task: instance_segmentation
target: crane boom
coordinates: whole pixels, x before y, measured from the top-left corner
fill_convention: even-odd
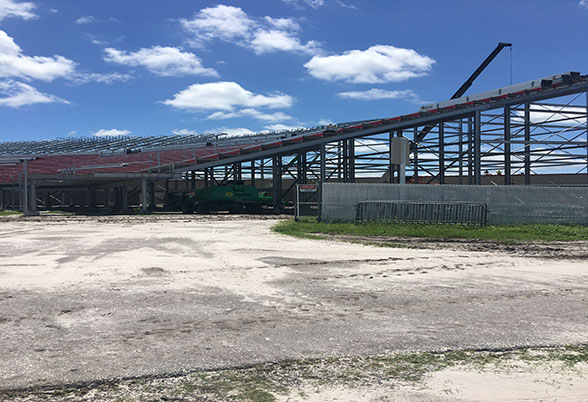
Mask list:
[[[465,94],[466,91],[470,88],[474,81],[483,71],[494,59],[505,47],[512,47],[512,43],[499,42],[497,46],[490,54],[474,72],[462,85],[455,93],[450,99],[458,98]]]
[[[474,81],[483,71],[494,59],[505,47],[512,47],[512,43],[499,42],[497,46],[490,54],[474,72],[461,86],[456,92],[450,99],[458,98],[465,94],[466,91],[470,88]],[[434,128],[434,125],[426,125],[423,129],[418,135],[416,141],[419,142]]]

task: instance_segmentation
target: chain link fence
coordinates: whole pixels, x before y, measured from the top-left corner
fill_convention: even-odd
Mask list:
[[[397,201],[458,203],[465,202],[487,204],[487,224],[565,224],[588,225],[588,187],[509,186],[440,185],[390,184],[324,183],[322,187],[321,220],[328,222],[352,222],[356,219],[357,205],[365,201]]]

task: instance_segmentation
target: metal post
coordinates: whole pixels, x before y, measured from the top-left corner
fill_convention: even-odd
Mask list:
[[[191,171],[191,189],[194,190],[196,189],[196,173],[195,171]]]
[[[470,116],[468,119],[468,185],[474,184],[474,167],[473,154],[474,150],[473,143],[473,132],[474,130],[472,117]]]
[[[444,122],[440,122],[439,125],[438,135],[439,149],[439,180],[440,184],[445,184],[445,154],[444,131]]]
[[[251,186],[255,187],[256,185],[256,175],[255,162],[253,159],[251,162],[251,167],[250,180]]]
[[[126,184],[121,187],[121,196],[122,212],[124,213],[128,212],[128,192]]]
[[[343,140],[343,158],[342,162],[343,172],[343,182],[349,182],[349,154],[348,141],[350,140]]]
[[[586,93],[586,133],[587,147],[586,152],[587,150],[587,157],[586,164],[587,162],[586,171],[586,175],[587,185],[588,183],[588,90]]]
[[[147,198],[148,200],[147,193],[147,180],[146,178],[142,178],[141,183],[141,209],[142,213],[146,213],[147,211]]]
[[[463,119],[460,119],[459,123],[458,134],[458,183],[459,185],[463,185]]]
[[[281,211],[279,206],[281,201],[282,193],[282,156],[278,156],[273,158],[272,163],[272,179],[273,183],[274,203],[274,210]]]
[[[37,192],[37,188],[35,180],[31,180],[30,187],[31,187],[30,192],[31,190],[30,201],[30,213],[34,215],[36,215],[37,211],[37,196],[36,198]]]
[[[155,182],[151,182],[148,186],[149,200],[149,205],[148,205],[150,209],[154,209],[156,205],[155,192]]]
[[[414,173],[413,171],[414,184],[418,184],[419,169],[418,168],[418,142],[417,144],[419,130],[418,132],[418,127],[414,127],[413,140],[413,165]]]
[[[22,210],[23,214],[27,214],[29,210],[28,193],[28,170],[27,161],[25,158],[23,165],[23,172],[24,180],[23,195]]]
[[[326,180],[326,149],[325,144],[321,144],[320,147],[320,180],[323,184]]]
[[[505,106],[504,111],[504,174],[504,185],[511,185],[511,123],[510,116],[511,112],[510,110],[510,106]]]
[[[530,104],[526,102],[524,112],[524,155],[524,181],[525,185],[530,185],[531,179],[530,175],[531,173],[531,161],[530,157],[531,147],[530,143],[531,139],[530,118]]]
[[[388,164],[389,178],[388,182],[391,184],[395,182],[394,171],[395,173],[395,166],[392,162],[392,142],[394,137],[394,133],[390,131],[389,136],[389,157]]]
[[[354,183],[355,181],[355,141],[352,137],[349,141],[349,182]]]
[[[474,184],[479,185],[481,184],[481,113],[479,110],[475,112],[474,121]]]

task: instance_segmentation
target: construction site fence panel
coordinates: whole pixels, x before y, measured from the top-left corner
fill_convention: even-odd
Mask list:
[[[557,224],[588,225],[588,187],[510,186],[441,185],[337,183],[323,183],[321,195],[321,220],[328,222],[352,222],[356,220],[358,204],[368,201],[391,201],[431,203],[439,202],[450,203],[478,203],[487,205],[487,224]]]
[[[487,208],[486,204],[480,203],[456,202],[424,202],[402,201],[365,201],[357,204],[355,223],[376,222],[401,223],[436,224],[471,225],[482,226],[486,224],[486,216]]]

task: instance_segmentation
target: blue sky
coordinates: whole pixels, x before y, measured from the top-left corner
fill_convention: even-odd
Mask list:
[[[513,83],[574,70],[588,74],[588,0],[445,0],[251,0],[243,1],[67,0],[0,0],[0,141],[34,140],[101,135],[180,135],[184,133],[226,132],[232,134],[395,116],[416,111],[420,103],[447,99],[500,41],[512,42]],[[510,51],[505,49],[468,92],[474,93],[510,84]]]

